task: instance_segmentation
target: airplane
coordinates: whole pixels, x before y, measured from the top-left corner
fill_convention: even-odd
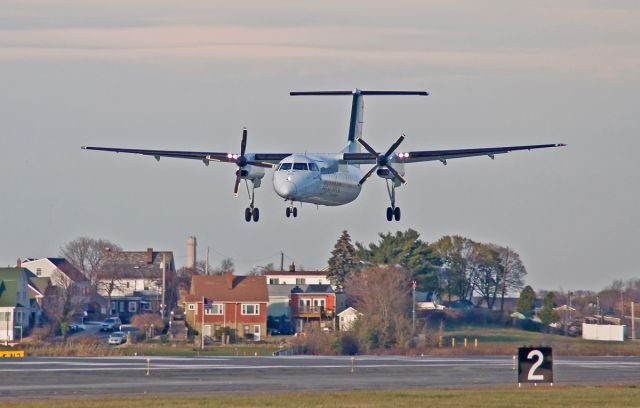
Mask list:
[[[260,214],[255,204],[255,189],[260,187],[265,174],[265,169],[274,169],[272,182],[275,193],[289,203],[285,211],[286,218],[297,217],[298,210],[294,203],[308,203],[327,206],[339,206],[353,202],[359,196],[363,185],[373,173],[385,180],[390,203],[386,211],[387,221],[400,221],[402,212],[396,204],[396,189],[406,183],[405,164],[437,160],[446,166],[449,159],[478,156],[487,156],[494,160],[495,155],[521,150],[530,150],[566,146],[563,143],[466,149],[395,152],[406,137],[403,133],[384,153],[376,150],[362,138],[364,96],[410,96],[428,96],[427,91],[377,91],[356,89],[352,91],[320,91],[290,92],[290,96],[352,96],[352,103],[347,144],[341,151],[334,153],[247,153],[247,129],[243,128],[239,153],[135,149],[114,147],[83,146],[82,149],[153,156],[158,162],[163,157],[200,160],[207,166],[212,162],[230,163],[237,166],[235,182],[233,191],[237,198],[240,183],[244,180],[250,201],[249,205],[245,210],[245,222],[258,222]],[[367,172],[362,171],[360,165],[373,165]]]

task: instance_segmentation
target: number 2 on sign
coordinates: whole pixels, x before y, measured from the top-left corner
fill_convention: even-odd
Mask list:
[[[543,355],[541,351],[537,350],[531,350],[527,356],[527,360],[532,360],[537,357],[537,360],[531,367],[528,373],[528,380],[535,381],[544,381],[544,374],[534,374],[536,369],[542,365],[543,361]]]

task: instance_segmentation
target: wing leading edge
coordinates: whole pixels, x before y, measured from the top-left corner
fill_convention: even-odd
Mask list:
[[[138,154],[142,155],[151,156],[158,160],[162,157],[166,157],[188,159],[200,160],[208,164],[209,161],[235,163],[238,155],[233,153],[215,152],[184,151],[162,150],[138,149],[104,147],[88,146],[83,146],[82,149],[120,153]],[[253,156],[253,160],[275,164],[292,154],[290,153],[257,153],[249,155]]]
[[[402,157],[397,154],[393,161],[401,163],[409,163],[431,161],[441,161],[446,164],[446,160],[450,159],[467,157],[482,156],[488,156],[492,158],[497,154],[501,154],[521,150],[529,150],[567,146],[563,143],[547,144],[531,145],[481,148],[442,150],[412,151],[402,153]],[[343,153],[343,162],[355,164],[372,164],[376,163],[376,156],[370,153]]]

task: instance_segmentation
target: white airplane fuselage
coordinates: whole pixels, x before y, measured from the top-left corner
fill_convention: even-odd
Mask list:
[[[319,205],[334,206],[344,205],[353,201],[359,196],[361,189],[359,182],[363,175],[361,169],[356,165],[340,164],[338,160],[339,154],[295,154],[284,159],[277,165],[273,174],[273,186],[276,193],[285,200],[310,203]]]

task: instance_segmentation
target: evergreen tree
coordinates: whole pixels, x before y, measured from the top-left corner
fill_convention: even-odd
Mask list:
[[[335,245],[328,262],[329,268],[327,276],[333,284],[340,290],[344,288],[344,283],[352,271],[357,268],[356,250],[354,246],[352,245],[350,236],[346,230],[344,230]]]
[[[555,305],[555,294],[552,292],[548,292],[543,299],[543,306],[540,312],[539,316],[543,324],[548,325],[548,324],[560,321],[560,316],[557,311],[553,309]]]
[[[520,292],[520,294],[517,306],[517,311],[528,317],[532,316],[535,305],[535,299],[536,295],[532,287],[528,285]]]
[[[374,266],[379,265],[400,265],[411,271],[413,279],[417,281],[418,290],[427,291],[434,293],[438,292],[438,278],[435,266],[439,261],[427,243],[420,240],[418,232],[412,229],[403,232],[399,231],[395,233],[379,234],[380,238],[378,243],[370,243],[366,249],[361,243],[356,243],[356,256],[366,264]]]

